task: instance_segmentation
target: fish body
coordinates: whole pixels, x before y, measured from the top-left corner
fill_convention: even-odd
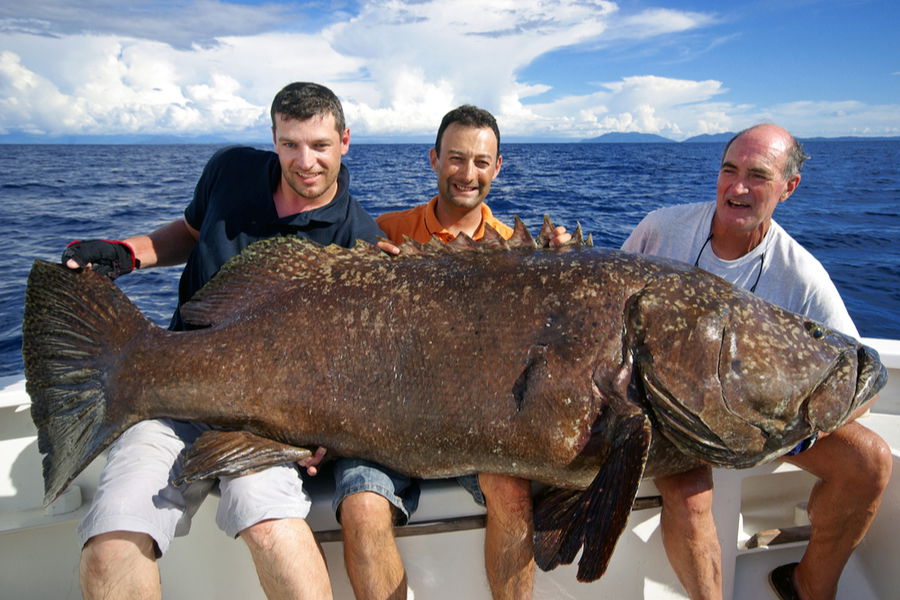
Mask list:
[[[300,238],[279,238],[255,243],[233,260],[181,310],[184,320],[199,330],[169,332],[150,324],[114,285],[97,275],[37,260],[29,278],[23,334],[23,356],[44,465],[46,501],[54,499],[91,460],[128,427],[139,420],[162,417],[203,422],[221,428],[198,441],[185,469],[185,479],[240,473],[303,456],[303,446],[325,446],[334,455],[363,457],[416,477],[437,478],[476,472],[505,473],[559,487],[536,503],[537,559],[543,569],[567,562],[584,546],[578,578],[591,580],[602,575],[642,477],[677,472],[701,464],[741,468],[773,460],[816,431],[832,432],[883,385],[886,374],[875,353],[855,340],[772,305],[701,270],[674,261],[588,247],[537,249],[520,225],[510,247],[493,235],[486,244],[405,244],[400,257],[390,257],[369,246],[323,248]]]

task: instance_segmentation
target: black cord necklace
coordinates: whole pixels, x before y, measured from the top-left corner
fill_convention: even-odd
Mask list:
[[[749,289],[750,293],[754,293],[760,280],[764,265],[766,250],[764,249],[760,257],[759,271],[753,284]],[[709,244],[713,237],[713,233],[711,231],[698,253],[694,263],[695,268],[699,266],[699,261],[702,254],[705,249]]]

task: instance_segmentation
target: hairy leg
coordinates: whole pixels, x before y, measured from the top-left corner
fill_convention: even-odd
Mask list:
[[[323,600],[332,598],[331,586],[322,552],[314,538],[311,530],[304,519],[286,518],[262,521],[243,530],[239,534],[249,548],[262,587],[269,600]]]
[[[348,495],[340,505],[340,514],[343,536],[345,565],[357,600],[405,600],[407,596],[407,580],[401,556],[393,534],[393,506],[381,495],[367,491]]]
[[[85,545],[81,553],[80,568],[80,581],[83,597],[87,600],[101,599],[108,600],[148,600],[161,598],[161,587],[158,567],[155,558],[154,540],[145,533],[122,531],[115,531],[92,537]]]
[[[807,599],[827,599],[835,597],[840,576],[852,552],[861,541],[872,523],[891,475],[892,463],[890,448],[876,433],[852,421],[820,440],[810,449],[785,460],[802,468],[819,478],[812,491],[808,505],[811,527],[811,537],[803,558],[794,573],[794,584],[801,597]]]
[[[721,551],[712,512],[713,492],[712,473],[708,467],[700,467],[689,471],[674,475],[654,478],[655,483],[662,497],[661,526],[664,546],[668,559],[683,586],[693,600],[717,600],[722,598]]]
[[[532,502],[530,481],[508,476],[482,473],[479,477],[479,483],[485,498],[487,513],[487,520],[485,536],[485,565],[489,584],[494,600],[520,600],[532,597],[534,574]]]

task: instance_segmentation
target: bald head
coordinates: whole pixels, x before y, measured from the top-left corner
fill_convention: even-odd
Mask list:
[[[810,157],[805,154],[801,144],[785,129],[775,124],[765,123],[753,126],[739,132],[726,144],[722,157],[723,162],[732,144],[739,138],[746,137],[761,141],[772,145],[773,148],[782,148],[785,154],[785,159],[783,164],[782,175],[784,179],[788,180],[799,174],[805,161]]]

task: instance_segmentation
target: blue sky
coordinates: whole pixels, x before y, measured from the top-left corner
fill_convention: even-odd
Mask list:
[[[764,120],[782,124],[799,136],[900,136],[900,3],[895,0],[767,0],[744,2],[621,0],[416,0],[312,2],[195,0],[121,2],[117,0],[42,0],[31,3],[0,0],[0,135],[30,134],[39,137],[118,135],[218,136],[231,139],[267,140],[268,106],[274,93],[289,81],[306,80],[327,84],[341,97],[354,138],[431,137],[444,112],[462,103],[474,103],[495,113],[507,138],[580,139],[614,131],[641,131],[680,140],[697,134],[733,131]]]

